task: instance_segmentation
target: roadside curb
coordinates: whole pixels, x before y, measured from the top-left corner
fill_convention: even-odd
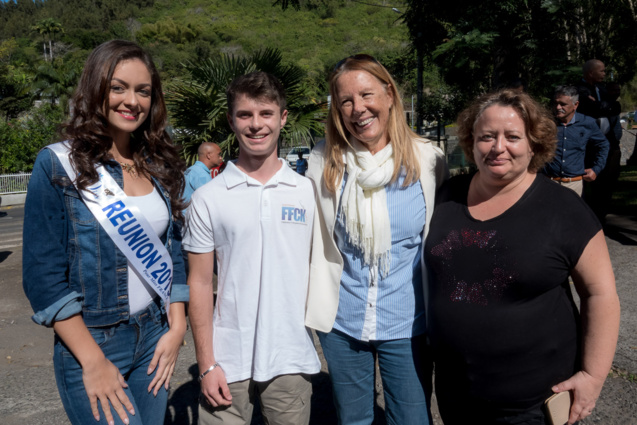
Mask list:
[[[21,205],[25,203],[26,197],[26,193],[22,193],[20,194],[16,194],[0,195],[0,206],[5,207],[16,205]]]

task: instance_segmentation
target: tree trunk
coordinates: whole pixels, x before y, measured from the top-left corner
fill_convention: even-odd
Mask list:
[[[53,56],[52,43],[50,38],[49,41],[49,52],[51,61],[53,61]]]
[[[45,63],[47,61],[46,48],[46,44],[44,40],[43,43],[43,51]]]

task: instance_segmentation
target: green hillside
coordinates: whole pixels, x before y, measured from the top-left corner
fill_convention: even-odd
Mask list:
[[[404,10],[406,1],[394,0],[390,6],[386,0],[362,1],[334,0],[298,10],[284,10],[272,0],[131,0],[127,2],[107,0],[13,0],[0,3],[0,172],[28,171],[39,148],[58,139],[53,129],[61,122],[86,57],[93,48],[109,39],[120,38],[136,41],[152,54],[168,90],[187,79],[192,67],[230,55],[248,58],[267,49],[278,49],[283,66],[292,66],[304,75],[296,93],[303,93],[297,105],[306,112],[325,101],[327,93],[326,78],[339,59],[358,53],[371,53],[388,66],[408,97],[414,92],[415,59],[410,47],[406,26],[393,8]],[[298,143],[299,134],[306,134],[317,125],[306,121],[299,111],[286,143]],[[193,146],[213,133],[207,132],[192,140],[179,140]],[[227,137],[223,131],[217,131],[218,137]],[[48,106],[33,108],[34,102]],[[172,123],[180,124],[179,116]],[[207,111],[197,111],[205,117]]]
[[[399,15],[388,8],[370,6],[354,2],[345,2],[338,8],[295,11],[291,9],[284,11],[271,5],[272,0],[205,1],[186,1],[177,3],[169,0],[159,0],[146,16],[139,19],[143,26],[134,36],[143,44],[157,50],[160,56],[172,65],[178,56],[195,58],[220,52],[248,53],[267,47],[275,47],[281,50],[285,60],[299,65],[313,78],[322,75],[325,67],[336,62],[345,56],[364,51],[378,55],[394,54],[408,46],[406,28],[398,19]],[[172,37],[185,27],[193,31],[190,37]],[[166,52],[170,52],[175,58],[164,57]]]
[[[318,83],[323,82],[330,67],[343,57],[360,52],[391,58],[404,55],[409,47],[406,27],[392,7],[375,6],[356,1],[333,2],[328,6],[298,11],[291,9],[283,10],[271,0],[181,0],[134,0],[124,4],[110,0],[95,1],[91,0],[20,0],[16,2],[0,3],[0,41],[4,44],[15,38],[17,47],[8,62],[13,66],[13,72],[22,72],[27,78],[35,74],[38,63],[43,62],[43,43],[47,44],[50,37],[53,41],[53,57],[69,62],[82,61],[93,47],[108,39],[123,38],[136,41],[151,51],[164,77],[168,78],[181,74],[181,64],[187,61],[198,61],[221,53],[248,54],[267,47],[280,49],[286,62],[293,63],[306,71],[308,78]],[[49,17],[59,23],[63,31],[55,34],[41,34],[31,28]],[[391,2],[393,7],[401,8],[405,2],[399,0]]]

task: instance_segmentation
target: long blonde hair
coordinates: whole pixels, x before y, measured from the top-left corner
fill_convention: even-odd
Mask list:
[[[414,140],[420,137],[410,129],[406,121],[401,97],[398,92],[396,83],[384,66],[369,55],[353,55],[339,62],[330,76],[329,82],[330,94],[332,99],[327,121],[326,138],[326,154],[323,174],[325,183],[329,191],[336,192],[336,186],[343,176],[344,168],[343,155],[350,144],[349,140],[350,134],[344,125],[338,106],[338,94],[336,90],[336,82],[340,76],[349,71],[365,71],[378,79],[385,89],[391,92],[393,99],[393,105],[389,112],[388,127],[389,140],[392,144],[395,164],[391,182],[397,181],[402,169],[407,173],[403,184],[407,186],[418,180],[420,176],[420,167],[414,149]]]

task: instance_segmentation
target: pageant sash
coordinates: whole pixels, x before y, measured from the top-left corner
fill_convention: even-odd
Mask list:
[[[170,305],[170,294],[173,272],[173,263],[170,255],[153,229],[139,209],[132,205],[127,205],[127,196],[117,183],[102,165],[96,165],[96,170],[99,176],[99,181],[83,191],[76,187],[77,173],[73,167],[69,157],[70,149],[66,142],[60,142],[47,147],[56,154],[69,177],[82,197],[85,204],[115,244],[126,257],[129,262],[142,279],[159,295],[164,302],[167,313]]]

